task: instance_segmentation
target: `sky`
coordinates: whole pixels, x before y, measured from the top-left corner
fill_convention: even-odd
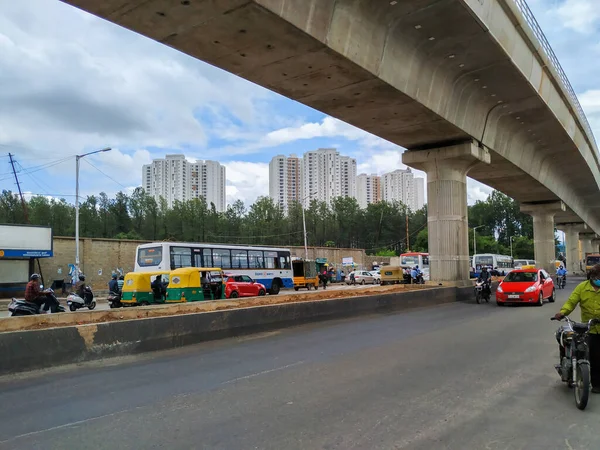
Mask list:
[[[357,159],[358,173],[384,173],[401,167],[402,148],[326,115],[148,39],[54,0],[0,0],[0,189],[17,190],[6,154],[14,153],[23,192],[61,197],[73,203],[75,187],[75,155],[107,147],[113,150],[84,158],[81,163],[81,195],[130,191],[141,184],[141,166],[167,154],[182,153],[191,159],[213,159],[227,166],[227,203],[240,199],[250,205],[259,196],[268,194],[268,163],[275,154],[302,154],[306,151],[331,147]],[[573,85],[596,133],[600,132],[600,10],[597,0],[529,0],[529,4]],[[492,189],[472,180],[468,181],[468,201],[484,200]]]

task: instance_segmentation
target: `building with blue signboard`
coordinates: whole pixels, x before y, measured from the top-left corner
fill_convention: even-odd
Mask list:
[[[20,225],[12,225],[2,224],[0,228],[0,298],[8,298],[15,296],[22,295],[31,273],[39,272],[39,264],[36,264],[36,259],[53,257],[53,241],[52,228],[40,226]]]

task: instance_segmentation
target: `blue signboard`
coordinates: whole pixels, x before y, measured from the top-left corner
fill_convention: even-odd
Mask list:
[[[53,257],[53,250],[14,250],[6,249],[4,250],[0,249],[0,257],[7,258],[44,258]]]

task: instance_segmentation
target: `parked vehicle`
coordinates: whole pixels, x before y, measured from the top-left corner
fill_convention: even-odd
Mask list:
[[[475,285],[475,296],[477,304],[479,304],[483,302],[483,301],[488,302],[489,302],[490,298],[490,293],[489,289],[486,285],[486,282],[482,281],[477,281]]]
[[[110,309],[116,308],[118,308],[122,307],[121,300],[121,294],[116,292],[110,291],[107,300]]]
[[[590,375],[589,352],[587,337],[591,326],[600,323],[600,319],[592,319],[586,323],[581,323],[575,322],[565,317],[567,323],[559,327],[555,334],[560,350],[560,356],[559,363],[554,366],[560,376],[562,381],[568,383],[569,387],[573,388],[577,408],[583,411],[586,407],[588,402],[590,391]],[[551,320],[558,320],[552,316]]]
[[[94,300],[94,296],[92,290],[90,286],[85,286],[84,291],[84,298],[82,298],[78,295],[74,293],[69,294],[67,298],[67,304],[69,307],[70,311],[75,311],[78,309],[86,307],[90,310],[95,309],[96,305],[96,301]]]
[[[225,297],[225,277],[222,270],[218,268],[187,267],[173,270],[170,275],[170,279],[166,295],[166,303],[177,303],[224,299]]]
[[[375,278],[375,283],[378,284],[382,283],[381,282],[381,274],[379,270],[375,270],[375,271],[368,272]]]
[[[376,284],[375,278],[370,272],[364,271],[355,271],[348,275],[350,275],[346,280],[346,284],[352,284],[350,279],[352,274],[354,275],[355,284]]]
[[[382,268],[381,279],[381,285],[398,284],[410,284],[411,280],[410,270],[411,270],[410,266],[385,266]]]
[[[250,297],[257,296],[262,296],[266,295],[266,287],[262,284],[255,281],[247,275],[226,275],[225,294],[226,298]]]
[[[293,260],[292,263],[294,288],[297,292],[301,288],[306,288],[307,290],[318,289],[319,281],[317,270],[316,261],[300,260]]]
[[[509,303],[527,303],[542,306],[545,298],[550,302],[555,302],[555,289],[554,282],[551,276],[542,269],[526,269],[514,270],[507,274],[503,281],[499,285],[496,291],[496,301],[499,306]]]
[[[596,253],[586,253],[585,258],[585,264],[586,272],[590,270],[594,265],[599,264],[600,264],[600,254]]]
[[[165,297],[164,292],[154,292],[151,285],[160,274],[165,286],[169,284],[169,272],[165,271],[148,271],[146,272],[130,272],[125,275],[124,284],[122,289],[120,303],[124,306],[144,306],[152,304],[161,303],[165,303]]]
[[[29,302],[23,299],[12,298],[7,310],[11,313],[11,316],[21,316],[42,314],[45,313],[36,303]],[[44,293],[51,298],[49,300],[55,304],[50,307],[49,313],[65,312],[65,308],[61,306],[59,301],[55,295],[53,289],[45,289]]]

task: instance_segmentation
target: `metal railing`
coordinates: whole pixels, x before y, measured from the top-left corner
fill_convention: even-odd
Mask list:
[[[576,111],[583,126],[592,142],[596,145],[595,137],[587,118],[575,92],[549,43],[536,19],[528,5],[526,0],[512,0],[516,5],[523,15],[526,21],[531,28],[534,34],[540,42],[545,54],[558,74],[563,87],[574,104]]]

